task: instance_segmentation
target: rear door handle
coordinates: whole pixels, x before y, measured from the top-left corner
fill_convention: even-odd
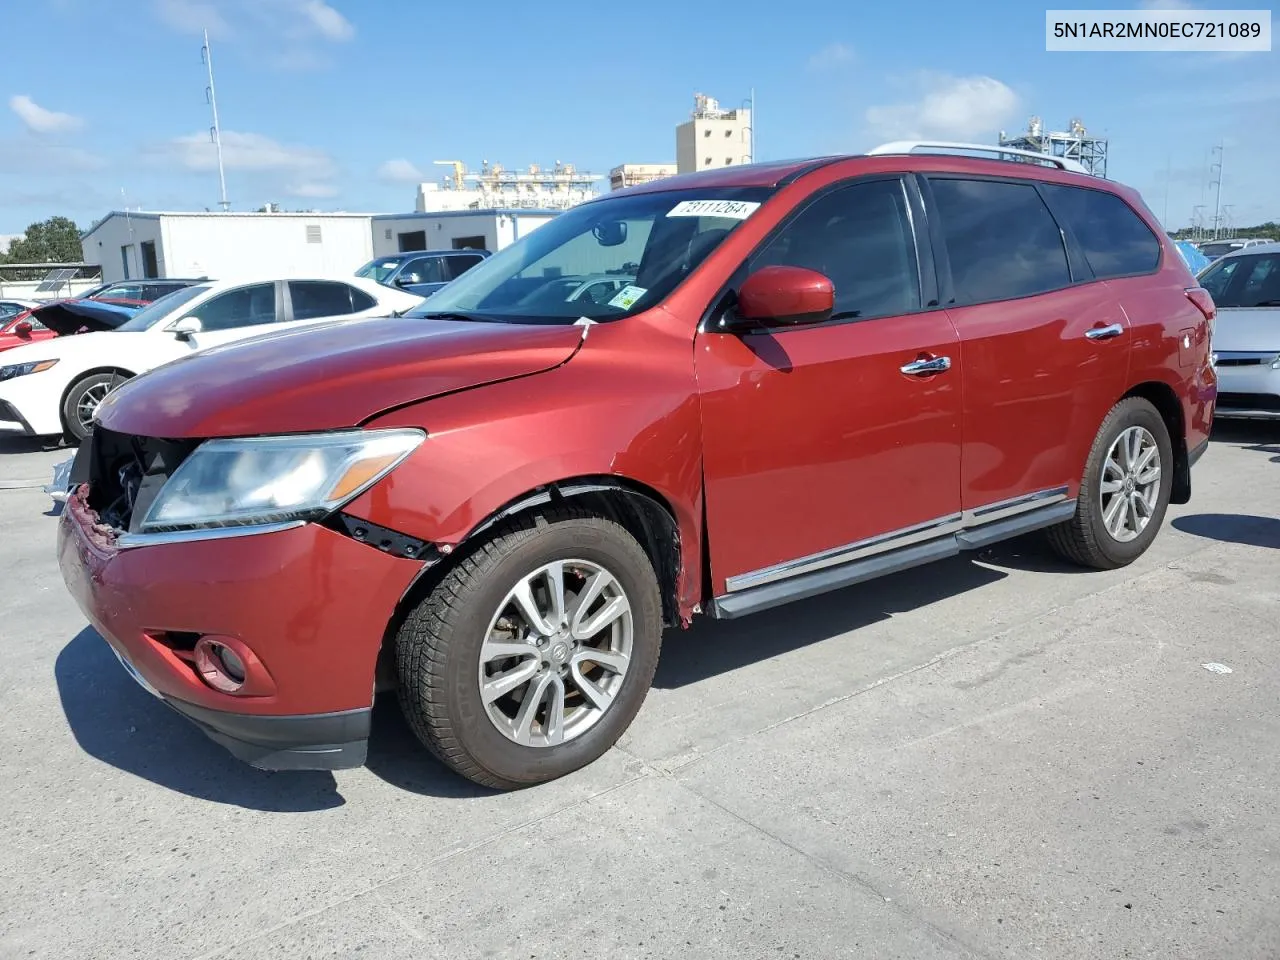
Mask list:
[[[1113,338],[1122,335],[1124,331],[1123,325],[1116,323],[1107,326],[1094,328],[1087,331],[1085,335],[1088,339],[1095,340],[1100,340]]]
[[[929,375],[944,372],[950,369],[951,362],[949,357],[943,356],[927,359],[921,358],[899,367],[903,374],[917,376]]]

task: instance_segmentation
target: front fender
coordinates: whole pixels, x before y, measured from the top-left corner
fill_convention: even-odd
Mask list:
[[[604,347],[585,351],[565,366],[530,378],[501,383],[419,403],[375,419],[367,427],[418,426],[427,429],[429,437],[405,463],[345,508],[352,515],[438,545],[456,546],[502,509],[535,489],[581,477],[617,477],[651,491],[671,510],[681,539],[681,568],[677,578],[680,612],[686,616],[701,599],[702,539],[701,429],[689,347],[678,353],[684,363],[665,363],[660,350],[633,357],[629,370],[611,365]]]

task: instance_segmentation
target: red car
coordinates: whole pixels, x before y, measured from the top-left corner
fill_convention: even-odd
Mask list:
[[[327,325],[193,354],[125,383],[103,401],[91,441],[80,448],[59,533],[60,565],[69,590],[133,676],[241,758],[262,768],[340,768],[364,762],[374,690],[393,686],[415,733],[447,765],[478,783],[510,789],[558,777],[600,757],[633,721],[651,683],[665,626],[687,625],[696,613],[732,619],[1039,529],[1071,561],[1100,570],[1128,565],[1150,547],[1170,503],[1185,503],[1212,424],[1215,379],[1209,356],[1214,307],[1136,191],[1035,154],[1000,160],[953,155],[946,145],[894,144],[868,155],[749,165],[655,181],[576,206],[477,266],[404,316]],[[623,280],[599,298],[554,299],[539,293],[574,276]]]
[[[32,317],[30,310],[24,310],[5,318],[0,316],[0,352],[56,336],[55,332],[49,329]]]

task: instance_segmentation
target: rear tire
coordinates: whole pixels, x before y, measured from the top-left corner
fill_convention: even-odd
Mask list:
[[[637,541],[619,524],[582,511],[563,509],[510,521],[451,567],[423,600],[407,616],[395,639],[399,700],[410,727],[432,753],[460,775],[485,786],[512,790],[551,780],[588,765],[608,750],[629,726],[647,695],[658,659],[662,629],[662,605],[652,563]],[[536,609],[525,615],[517,596],[530,596]],[[563,586],[558,615],[552,583]],[[517,686],[505,685],[527,674]],[[597,621],[607,624],[593,634]]]
[[[66,438],[69,443],[78,444],[84,441],[92,431],[91,416],[106,394],[128,378],[118,373],[104,372],[89,375],[74,383],[69,390],[63,403],[62,414]]]
[[[1045,531],[1050,544],[1058,554],[1079,565],[1095,569],[1114,569],[1130,564],[1147,550],[1160,528],[1169,504],[1174,472],[1172,444],[1166,423],[1151,402],[1139,397],[1128,397],[1115,405],[1103,421],[1090,452],[1076,502],[1074,517]],[[1152,479],[1153,466],[1159,475]]]

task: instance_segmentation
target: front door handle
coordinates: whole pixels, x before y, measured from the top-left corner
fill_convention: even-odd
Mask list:
[[[1123,325],[1116,323],[1102,327],[1096,327],[1087,331],[1085,335],[1088,339],[1095,340],[1100,340],[1113,338],[1122,335],[1124,331]]]
[[[944,372],[950,369],[951,362],[948,356],[929,358],[921,358],[906,364],[900,367],[901,372],[906,375],[921,376]]]

